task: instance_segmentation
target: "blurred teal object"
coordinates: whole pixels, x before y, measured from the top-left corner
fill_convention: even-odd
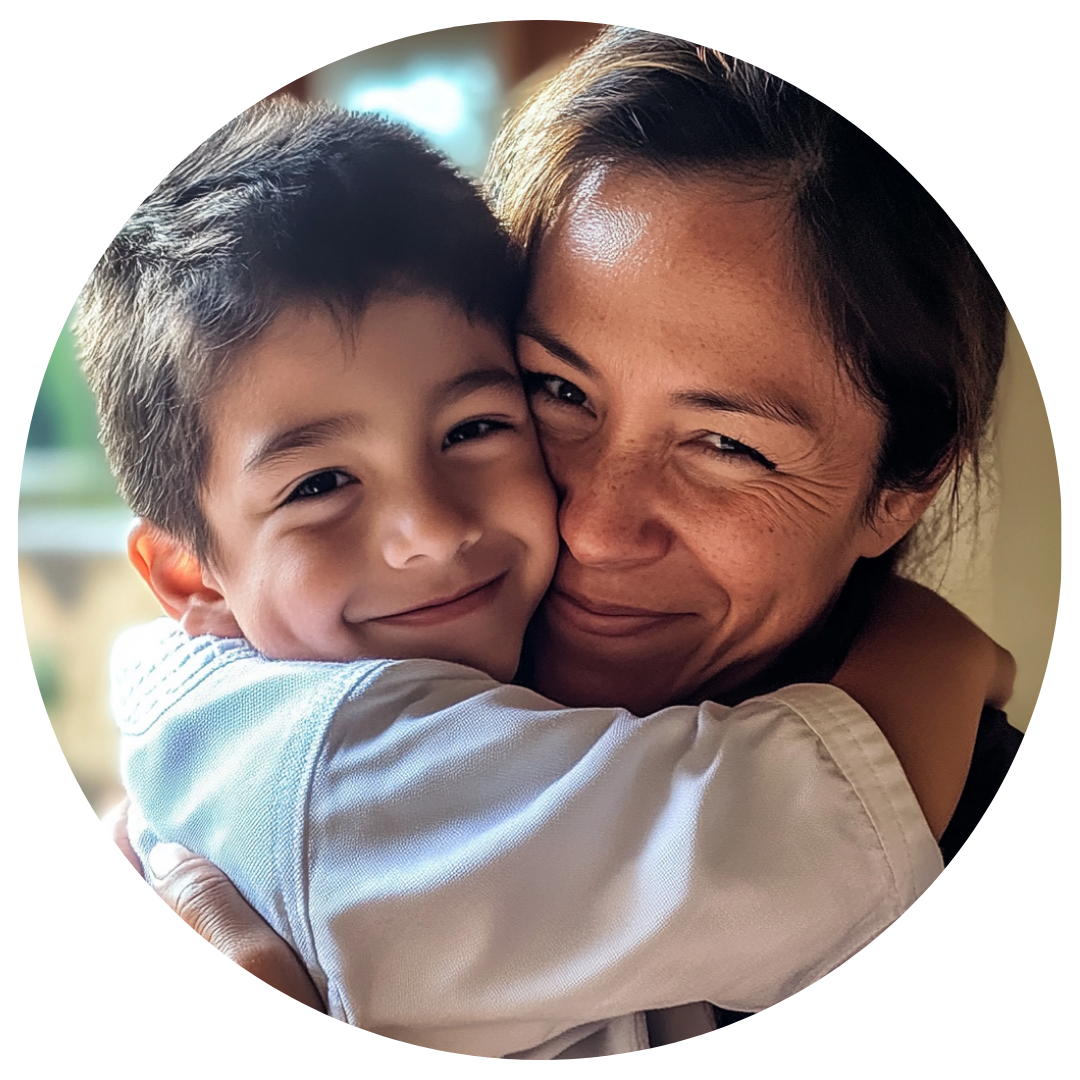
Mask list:
[[[484,165],[494,130],[502,89],[494,61],[485,54],[456,57],[424,57],[395,72],[375,72],[354,77],[344,103],[353,110],[377,112],[412,126],[432,141],[463,169],[477,174]]]
[[[493,24],[478,24],[448,28],[388,43],[342,59],[308,75],[305,92],[309,98],[330,100],[352,110],[376,112],[412,127],[438,146],[463,172],[477,177],[481,172],[505,106],[503,76],[498,60],[497,27]]]

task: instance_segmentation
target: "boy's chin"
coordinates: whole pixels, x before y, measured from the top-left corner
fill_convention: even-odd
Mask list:
[[[520,650],[511,657],[504,657],[491,664],[474,664],[475,667],[489,675],[499,683],[508,683],[512,681],[519,665],[520,655]]]
[[[460,654],[448,654],[436,657],[426,654],[426,658],[440,659],[470,667],[480,671],[501,683],[510,683],[516,673],[520,661],[521,649],[520,643],[516,649],[508,649],[501,641],[498,645],[490,645],[486,648],[463,649]]]
[[[459,664],[479,670],[500,682],[511,682],[520,662],[521,647],[510,651],[502,644],[488,649],[464,650],[460,653],[437,655],[438,649],[382,648],[362,649],[339,643],[336,649],[324,644],[320,646],[308,645],[294,640],[286,643],[259,641],[248,638],[250,644],[270,660],[350,662],[383,659],[395,660],[432,659]]]
[[[520,649],[511,656],[504,653],[497,655],[455,655],[433,656],[429,653],[414,656],[418,659],[435,659],[458,664],[478,670],[500,683],[507,683],[512,681],[519,665]]]

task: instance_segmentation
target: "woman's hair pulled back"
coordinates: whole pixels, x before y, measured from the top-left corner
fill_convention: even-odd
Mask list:
[[[615,28],[604,31],[508,120],[493,150],[487,181],[492,204],[516,244],[528,255],[585,178],[599,168],[652,171],[674,181],[713,173],[784,198],[790,206],[793,254],[811,305],[853,382],[876,405],[886,424],[876,469],[874,494],[884,489],[924,490],[952,476],[953,492],[965,461],[977,470],[980,443],[990,415],[1004,347],[1005,307],[979,258],[944,211],[912,175],[879,145],[829,107],[765,71],[718,52],[643,31]]]

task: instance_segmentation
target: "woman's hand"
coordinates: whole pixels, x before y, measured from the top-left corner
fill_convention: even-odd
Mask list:
[[[212,863],[177,844],[161,842],[148,855],[151,882],[158,895],[196,932],[235,963],[279,991],[320,1012],[325,1012],[326,1008],[307,972],[294,952],[247,903],[226,875]],[[127,813],[129,804],[126,800],[102,820],[114,841],[141,876],[144,868],[132,847],[127,832]]]
[[[966,617],[931,590],[896,577],[887,581],[876,607],[833,682],[861,704],[874,719],[896,753],[935,837],[939,838],[948,825],[966,781],[979,720],[984,705],[1003,706],[1011,696],[1016,669],[1014,659]]]

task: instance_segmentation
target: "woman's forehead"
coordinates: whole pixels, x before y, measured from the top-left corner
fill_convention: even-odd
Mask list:
[[[715,187],[701,181],[674,182],[657,176],[613,176],[579,194],[543,241],[535,260],[529,316],[556,331],[574,323],[578,334],[616,337],[624,335],[673,344],[709,343],[772,363],[786,355],[814,355],[837,367],[831,342],[821,329],[794,266],[787,201],[755,196],[738,186]]]
[[[544,241],[536,261],[533,287],[523,327],[526,335],[570,351],[600,382],[621,383],[636,400],[648,397],[658,405],[713,396],[785,402],[788,413],[810,419],[808,426],[823,434],[855,419],[853,413],[875,412],[863,419],[877,430],[876,413],[853,384],[828,335],[822,331],[793,267],[787,201],[710,178],[673,181],[658,176],[613,174],[582,190]]]
[[[778,254],[791,248],[792,199],[779,184],[739,179],[713,170],[671,176],[652,169],[616,169],[597,167],[584,176],[558,217],[553,231],[561,231],[581,254],[609,263],[613,240],[627,255],[643,245],[651,245],[656,254],[707,253],[718,263],[745,259],[764,244]],[[662,251],[669,244],[674,250]]]

